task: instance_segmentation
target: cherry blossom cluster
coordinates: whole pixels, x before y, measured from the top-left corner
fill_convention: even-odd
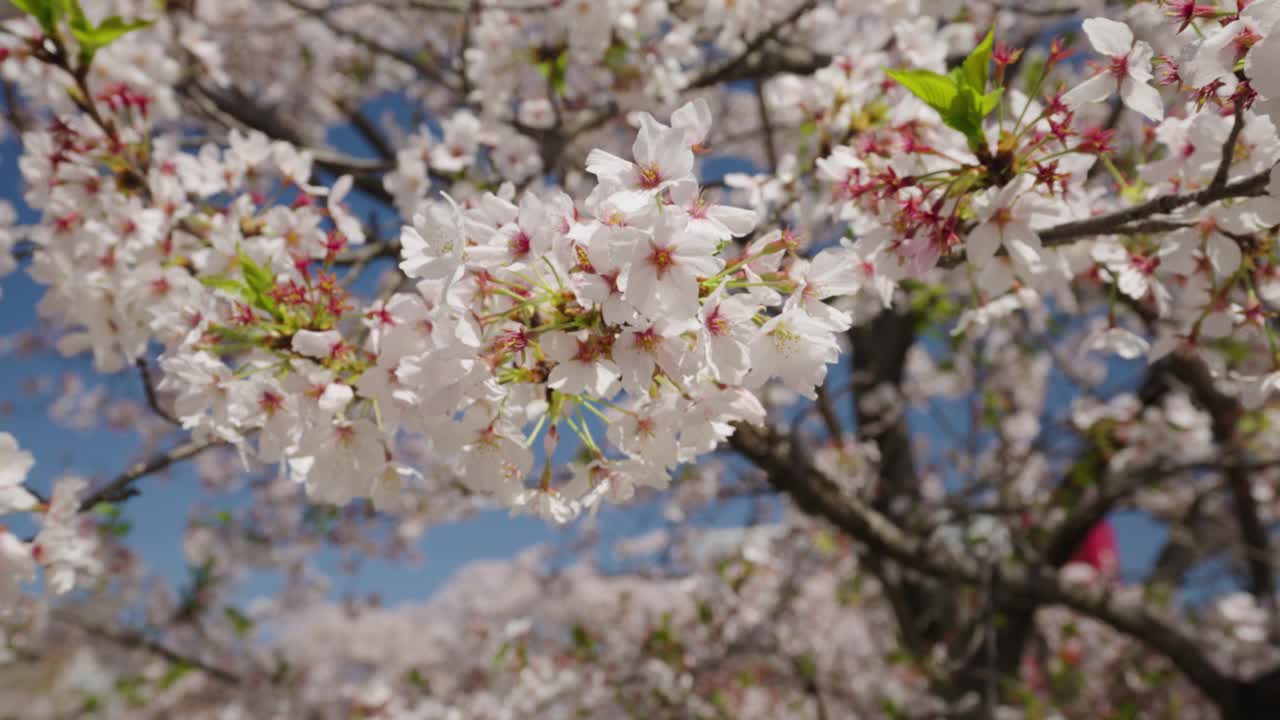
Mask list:
[[[398,293],[359,310],[332,278],[312,272],[306,258],[283,266],[277,254],[261,265],[240,244],[239,279],[209,278],[220,305],[160,360],[166,375],[159,388],[177,393],[175,411],[185,424],[237,443],[253,432],[259,460],[286,463],[317,499],[341,505],[357,497],[372,497],[380,508],[395,509],[418,482],[416,471],[393,459],[388,440],[401,431],[429,437],[440,459],[452,458],[464,484],[505,504],[564,520],[603,497],[627,500],[636,485],[665,488],[676,465],[713,451],[739,421],[760,422],[765,412],[752,390],[776,378],[793,391],[810,396],[840,352],[835,334],[851,327],[852,318],[823,301],[858,292],[852,254],[838,245],[809,260],[794,257],[795,240],[781,231],[758,234],[740,249],[732,241],[753,234],[755,213],[709,202],[691,171],[712,119],[706,104],[694,103],[677,110],[669,127],[644,114],[630,161],[599,150],[587,157],[587,169],[600,181],[580,208],[564,194],[482,194],[461,205],[448,196],[425,203],[401,236],[401,271],[416,283],[416,293]],[[585,453],[567,485],[551,469],[562,436]],[[539,440],[545,457],[530,488]],[[250,348],[231,366],[219,355]]]
[[[86,486],[84,479],[66,476],[56,482],[52,496],[47,502],[39,500],[23,485],[35,460],[31,454],[21,449],[13,436],[7,433],[0,433],[0,516],[21,512],[36,514],[40,528],[34,538],[24,539],[0,525],[0,618],[9,616],[23,599],[23,584],[35,581],[38,569],[42,571],[45,586],[54,594],[64,594],[100,574],[103,568],[97,553],[97,528],[91,516],[82,515],[79,497]]]
[[[1237,388],[1241,397],[1259,404],[1278,387],[1275,331],[1271,325],[1279,290],[1270,233],[1280,217],[1276,215],[1280,178],[1272,169],[1280,157],[1273,98],[1278,90],[1268,76],[1255,81],[1250,72],[1264,66],[1276,43],[1269,41],[1280,11],[1274,2],[1255,2],[1238,12],[1172,2],[1166,19],[1155,4],[1140,5],[1133,14],[1137,23],[1165,33],[1162,54],[1136,38],[1129,25],[1107,18],[1089,18],[1082,25],[1098,60],[1087,79],[1069,90],[1046,81],[1073,53],[1055,40],[1034,76],[1034,90],[1045,100],[1008,88],[976,138],[957,131],[947,118],[926,108],[921,89],[904,80],[898,86],[854,95],[859,66],[850,62],[843,81],[848,93],[864,103],[844,112],[885,115],[889,106],[902,109],[815,162],[839,219],[847,223],[868,276],[890,283],[903,277],[922,278],[932,267],[966,266],[972,309],[959,319],[956,332],[985,330],[993,319],[1026,309],[1046,296],[1067,307],[1077,306],[1081,284],[1115,288],[1107,312],[1111,322],[1086,343],[1091,348],[1157,360],[1174,350],[1200,353],[1224,386]],[[1097,125],[1091,107],[1118,94],[1119,103],[1158,125],[1151,127],[1136,157],[1123,158],[1133,169],[1121,170],[1116,164],[1116,129]],[[1107,210],[1170,196],[1187,197],[1168,209],[1149,213],[1163,218],[1152,222],[1117,217],[1116,221],[1084,229]],[[996,46],[990,56],[996,78],[1020,59],[1022,50]],[[1108,172],[1122,193],[1100,198],[1093,176]],[[1150,335],[1135,333],[1117,319],[1127,314],[1125,305],[1150,327]],[[1213,20],[1207,32],[1181,32],[1192,24]],[[1252,190],[1235,190],[1232,182],[1251,177]],[[924,71],[942,68],[920,57]]]

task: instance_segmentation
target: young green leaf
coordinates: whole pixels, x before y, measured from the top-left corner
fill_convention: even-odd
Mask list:
[[[224,606],[224,614],[226,618],[230,623],[235,634],[242,638],[247,636],[254,628],[254,621],[238,609],[233,606]]]
[[[985,93],[987,84],[990,60],[993,48],[994,36],[994,27],[986,35],[983,40],[964,61],[962,67],[962,74],[967,84],[980,94]]]
[[[33,17],[46,35],[55,35],[57,28],[57,22],[61,17],[64,10],[64,0],[9,0],[18,9]]]
[[[989,95],[983,95],[969,83],[970,79],[959,67],[946,77],[927,70],[889,70],[885,72],[937,112],[946,125],[964,134],[971,148],[976,151],[986,142],[981,122],[999,100],[999,91]]]
[[[537,64],[538,69],[548,81],[554,91],[562,94],[565,88],[568,54],[567,50],[563,50],[554,57],[542,61]]]
[[[274,287],[274,278],[268,270],[256,262],[252,257],[242,250],[238,250],[238,259],[241,271],[248,287],[255,293],[265,293]]]
[[[886,70],[887,74],[909,91],[936,111],[945,118],[958,93],[957,83],[951,78],[926,70]]]
[[[207,276],[200,279],[201,283],[208,287],[221,290],[244,297],[246,294],[247,289],[240,281],[220,276]]]
[[[981,111],[982,97],[970,87],[964,86],[960,90],[948,111],[943,114],[944,123],[964,134],[971,149],[976,152],[986,141],[982,126],[982,121],[985,116]]]
[[[245,295],[247,301],[253,306],[263,310],[278,318],[282,316],[277,302],[270,293],[275,289],[275,279],[270,270],[260,265],[250,256],[242,250],[238,250],[238,258],[247,291]]]
[[[93,26],[87,17],[80,4],[79,0],[63,0],[68,13],[68,22],[74,33],[78,30],[81,31],[87,31],[92,30]]]
[[[73,21],[72,32],[79,44],[82,52],[91,56],[99,50],[106,47],[130,32],[151,26],[152,22],[148,20],[139,20],[127,21],[117,16],[111,16],[95,27],[87,25],[87,20],[79,28]]]
[[[999,105],[1003,92],[1003,88],[997,88],[981,97],[980,110],[981,114],[984,118],[992,113]]]

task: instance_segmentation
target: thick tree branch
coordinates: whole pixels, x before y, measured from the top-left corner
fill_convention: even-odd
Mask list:
[[[1225,481],[1232,496],[1234,512],[1244,550],[1243,554],[1249,577],[1249,589],[1274,615],[1273,598],[1276,583],[1275,572],[1271,560],[1270,536],[1262,522],[1253,494],[1249,471],[1241,464],[1228,464],[1225,469]],[[1210,415],[1213,438],[1221,452],[1233,456],[1240,454],[1242,450],[1237,432],[1238,423],[1244,411],[1238,399],[1219,391],[1207,366],[1199,358],[1178,353],[1161,361],[1170,378],[1185,387],[1196,403]]]
[[[1126,225],[1147,219],[1157,215],[1170,213],[1180,208],[1190,205],[1204,206],[1224,199],[1262,195],[1270,178],[1270,168],[1253,175],[1217,188],[1211,187],[1195,192],[1160,196],[1144,203],[1120,210],[1082,220],[1063,223],[1038,232],[1045,246],[1061,245],[1080,238],[1124,232]]]
[[[957,556],[923,539],[909,537],[889,519],[842,489],[839,485],[808,463],[798,463],[783,439],[771,431],[740,425],[731,441],[733,447],[767,473],[770,482],[806,512],[824,518],[875,553],[888,557],[916,571],[939,579],[974,586],[982,584],[985,570],[970,558]],[[1140,598],[1114,593],[1103,587],[1080,587],[1064,583],[1055,570],[1006,562],[1000,566],[1001,585],[1005,593],[1036,603],[1060,605],[1099,620],[1168,658],[1190,681],[1229,714],[1238,701],[1239,684],[1216,667],[1195,640],[1183,632],[1175,622],[1160,616]]]

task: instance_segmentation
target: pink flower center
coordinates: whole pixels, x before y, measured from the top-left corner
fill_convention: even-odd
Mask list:
[[[578,347],[573,359],[578,362],[585,364],[591,364],[595,362],[597,356],[596,345],[590,341],[583,341],[579,340],[577,343]]]
[[[668,271],[677,264],[671,248],[667,247],[656,247],[655,245],[647,261],[655,268],[659,278],[663,278]]]
[[[335,437],[339,444],[345,447],[350,446],[355,437],[355,431],[353,426],[337,426],[335,429]]]
[[[1128,66],[1129,60],[1128,55],[1122,56],[1114,56],[1110,58],[1109,74],[1118,80],[1124,80],[1129,74],[1129,70]]]
[[[259,400],[260,409],[268,416],[274,415],[283,405],[283,397],[269,390],[264,390]]]
[[[642,417],[637,419],[636,424],[636,430],[637,434],[648,438],[652,438],[656,431],[656,423],[651,417]]]
[[[638,178],[640,187],[644,189],[655,189],[662,183],[663,179],[660,169],[655,165],[644,165],[638,167]]]
[[[1144,275],[1152,276],[1160,264],[1160,257],[1148,257],[1135,254],[1130,257],[1131,266],[1136,270]]]
[[[649,328],[641,332],[634,333],[634,346],[636,350],[649,354],[654,354],[657,348],[660,338],[654,328]]]
[[[514,236],[509,239],[508,246],[509,251],[513,257],[523,257],[529,254],[531,247],[531,240],[527,234],[521,230]]]
[[[705,326],[710,334],[717,337],[727,335],[729,331],[729,322],[721,313],[719,305],[706,317]]]

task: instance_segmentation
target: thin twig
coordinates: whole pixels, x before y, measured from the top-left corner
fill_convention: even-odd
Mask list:
[[[223,440],[206,440],[200,441],[190,440],[164,453],[134,465],[110,482],[87,495],[80,503],[80,512],[87,512],[102,503],[123,501],[140,493],[133,485],[139,480],[154,473],[159,472],[177,463],[196,456],[210,449],[227,445]]]
[[[138,631],[130,629],[113,630],[87,621],[66,611],[57,613],[57,618],[61,621],[78,628],[90,635],[113,643],[123,647],[143,650],[178,665],[184,665],[198,670],[225,684],[237,685],[244,681],[239,676],[228,670],[214,666],[200,659],[183,654],[154,639],[150,638]]]
[[[1234,112],[1233,123],[1228,135],[1222,146],[1222,157],[1214,177],[1209,187],[1218,190],[1222,189],[1228,182],[1231,166],[1234,160],[1236,144],[1245,124],[1245,115],[1243,104],[1237,100],[1234,104]]]
[[[162,407],[159,401],[150,365],[145,358],[139,358],[136,363],[147,402],[152,411],[167,422],[174,425],[181,425],[180,421],[168,410]]]

